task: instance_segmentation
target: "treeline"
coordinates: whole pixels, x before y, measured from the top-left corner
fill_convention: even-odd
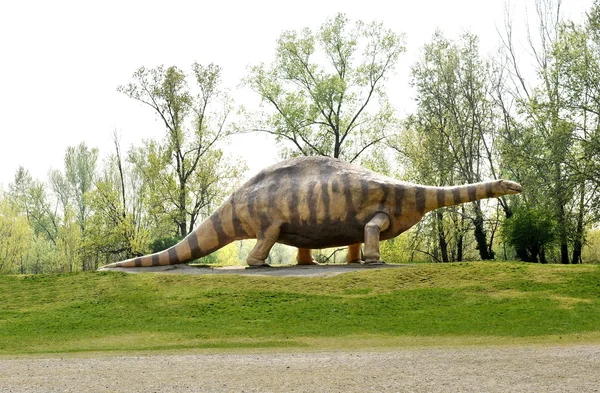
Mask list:
[[[52,170],[46,183],[33,179],[26,169],[20,167],[0,202],[0,272],[40,273],[45,272],[66,272],[95,269],[107,263],[164,249],[183,238],[226,197],[245,171],[245,165],[225,158],[219,145],[232,133],[224,127],[232,108],[231,100],[220,88],[220,67],[194,64],[192,75],[186,75],[175,67],[137,70],[131,83],[119,87],[119,91],[149,106],[164,124],[166,132],[162,140],[146,140],[123,154],[117,133],[113,134],[114,150],[103,163],[98,162],[99,151],[82,144],[66,149],[64,170]]]
[[[146,140],[124,153],[115,134],[113,151],[104,162],[98,163],[98,151],[83,144],[67,149],[64,169],[52,171],[45,183],[35,179],[22,167],[0,199],[0,272],[32,273],[96,269],[99,265],[166,248],[186,235],[224,199],[244,175],[245,165],[223,156],[222,143],[234,143],[238,132],[263,132],[273,135],[284,157],[303,155],[325,155],[361,164],[389,175],[424,184],[443,186],[506,178],[520,182],[525,187],[522,196],[482,201],[434,211],[407,233],[382,245],[382,258],[397,261],[447,261],[510,259],[546,263],[597,263],[600,258],[600,92],[600,2],[596,0],[581,24],[561,18],[561,1],[535,1],[536,19],[528,29],[525,40],[518,40],[507,12],[499,50],[494,56],[482,56],[477,35],[466,33],[453,41],[437,31],[410,70],[417,110],[400,120],[386,94],[390,77],[405,50],[404,36],[375,22],[352,21],[340,14],[325,21],[319,30],[286,31],[277,39],[274,63],[252,66],[242,84],[256,92],[263,100],[262,111],[238,110],[243,117],[230,121],[237,106],[221,86],[219,66],[194,64],[187,73],[176,67],[139,68],[119,91],[147,106],[149,111],[163,123],[165,132],[162,140]],[[248,244],[238,243],[209,258],[236,261],[247,252]],[[293,252],[278,248],[271,254],[276,261],[292,262]],[[335,249],[318,253],[320,261],[337,259]]]
[[[512,22],[507,14],[499,54],[486,58],[480,54],[477,37],[466,32],[456,41],[449,40],[439,31],[430,43],[424,46],[421,58],[412,68],[411,79],[417,95],[417,111],[404,120],[401,134],[391,145],[398,153],[408,178],[429,184],[441,185],[458,184],[498,178],[508,178],[521,182],[525,191],[519,198],[499,198],[494,204],[477,202],[454,209],[441,209],[428,216],[410,235],[408,248],[437,261],[458,261],[468,258],[492,259],[517,257],[523,261],[572,263],[597,262],[599,214],[600,154],[600,3],[595,1],[583,24],[561,19],[561,1],[535,1],[536,23],[526,29],[527,41],[516,41]],[[534,64],[532,69],[523,64]],[[585,243],[592,247],[584,250]]]

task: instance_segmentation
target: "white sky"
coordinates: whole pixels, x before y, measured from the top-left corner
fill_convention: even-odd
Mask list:
[[[255,104],[257,98],[253,93],[238,87],[248,65],[271,61],[277,39],[283,30],[319,27],[327,17],[343,11],[352,19],[379,20],[387,27],[406,34],[408,52],[401,56],[396,75],[388,84],[388,94],[401,115],[412,110],[411,93],[408,85],[409,67],[417,59],[421,46],[429,40],[437,27],[451,38],[466,30],[479,34],[484,54],[495,52],[498,42],[496,27],[503,24],[503,0],[429,0],[393,1],[307,0],[291,2],[258,0],[250,1],[215,0],[211,1],[149,1],[109,0],[100,2],[53,0],[2,0],[0,7],[0,186],[6,188],[20,165],[30,170],[36,178],[46,181],[49,169],[62,169],[65,149],[84,141],[90,147],[98,147],[102,158],[113,150],[111,135],[115,128],[120,132],[123,149],[140,144],[143,138],[160,137],[162,129],[152,110],[116,91],[116,86],[129,82],[132,74],[140,66],[175,65],[186,70],[195,60],[204,65],[213,62],[223,67],[225,84],[238,104]],[[265,136],[249,135],[234,139],[231,151],[246,160],[252,173],[278,160],[276,148]],[[592,0],[563,0],[565,15],[578,20],[591,5]],[[517,10],[527,3],[532,9],[533,0],[512,0]],[[515,25],[523,22],[523,17],[516,16]]]

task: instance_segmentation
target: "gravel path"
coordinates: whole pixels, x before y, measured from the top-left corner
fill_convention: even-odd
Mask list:
[[[488,349],[448,349],[394,350],[379,352],[321,352],[237,354],[201,354],[126,356],[109,356],[103,355],[36,358],[12,358],[0,357],[0,392],[298,392],[600,392],[600,345]]]

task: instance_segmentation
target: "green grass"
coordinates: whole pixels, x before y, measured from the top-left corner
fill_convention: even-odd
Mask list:
[[[225,275],[206,276],[157,274],[129,274],[109,272],[29,276],[0,276],[0,354],[102,351],[131,351],[211,348],[364,347],[399,345],[451,345],[455,343],[524,343],[583,340],[600,342],[600,267],[591,265],[566,266],[511,263],[464,263],[460,264],[424,264],[398,269],[365,270],[327,278],[269,277]]]

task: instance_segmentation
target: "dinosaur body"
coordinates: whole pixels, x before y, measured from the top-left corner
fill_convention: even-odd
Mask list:
[[[165,251],[112,264],[105,267],[125,267],[166,265],[184,263],[207,255],[236,240],[256,238],[258,242],[246,261],[252,266],[262,266],[272,246],[277,242],[299,247],[298,263],[311,263],[310,249],[351,245],[348,259],[356,259],[360,243],[365,243],[365,262],[379,262],[379,240],[390,239],[407,230],[421,219],[425,213],[440,207],[520,192],[521,188],[517,183],[501,180],[454,187],[431,187],[402,182],[355,165],[325,157],[302,157],[288,160],[265,169],[241,186],[207,219],[179,243]]]

